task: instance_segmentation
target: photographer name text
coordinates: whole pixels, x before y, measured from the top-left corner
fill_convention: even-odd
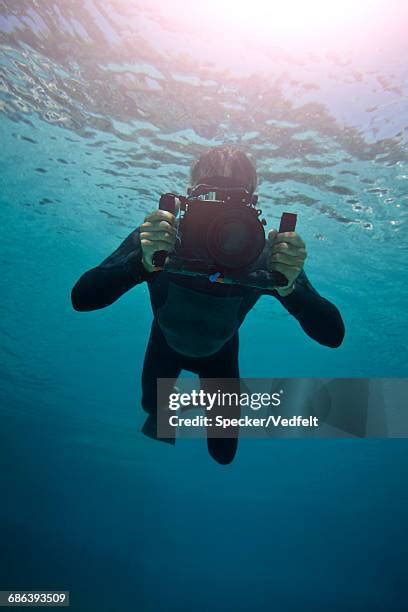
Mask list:
[[[173,427],[217,427],[224,429],[232,427],[261,427],[265,428],[274,427],[319,427],[319,419],[314,416],[305,417],[303,416],[293,416],[289,418],[282,417],[281,415],[270,415],[264,418],[254,418],[246,416],[238,418],[227,418],[218,414],[215,418],[201,415],[189,418],[176,415],[169,416],[169,425]]]

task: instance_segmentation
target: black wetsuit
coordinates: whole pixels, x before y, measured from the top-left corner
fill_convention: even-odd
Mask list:
[[[72,303],[75,310],[86,311],[107,307],[137,284],[147,280],[154,317],[144,362],[142,378],[142,406],[152,416],[157,411],[156,378],[176,379],[182,368],[196,373],[202,378],[239,378],[238,355],[238,330],[248,313],[263,294],[268,294],[276,298],[289,313],[296,318],[305,332],[317,342],[330,347],[338,347],[344,338],[344,325],[338,309],[331,303],[319,295],[309,282],[303,271],[297,279],[294,291],[288,296],[283,298],[275,291],[268,291],[210,282],[207,278],[175,275],[163,271],[148,273],[143,266],[139,227],[125,239],[118,249],[98,266],[88,271],[81,277],[72,290]]]

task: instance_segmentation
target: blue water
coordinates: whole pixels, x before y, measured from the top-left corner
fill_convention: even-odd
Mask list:
[[[271,227],[276,227],[282,210],[299,213],[298,230],[308,246],[307,274],[318,290],[338,306],[346,323],[346,340],[334,351],[312,342],[271,297],[260,300],[241,329],[240,371],[244,377],[405,377],[408,370],[407,279],[408,119],[407,13],[403,1],[384,4],[358,33],[297,45],[255,36],[244,41],[230,29],[220,33],[168,8],[172,3],[87,0],[82,2],[2,2],[0,88],[2,275],[0,346],[2,353],[0,420],[0,589],[70,589],[72,609],[83,612],[263,610],[403,611],[407,603],[407,446],[405,440],[241,440],[235,462],[223,468],[209,458],[204,440],[179,441],[175,448],[146,439],[139,432],[144,419],[140,404],[140,373],[152,315],[146,285],[138,286],[106,310],[77,314],[70,305],[70,289],[82,273],[105,258],[156,204],[161,192],[186,189],[191,162],[207,147],[227,142],[243,146],[255,157],[259,175],[259,201]]]

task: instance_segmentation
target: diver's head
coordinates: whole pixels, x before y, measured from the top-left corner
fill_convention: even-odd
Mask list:
[[[255,191],[257,184],[257,174],[254,164],[244,152],[236,147],[232,146],[220,146],[205,151],[193,165],[191,171],[191,182],[192,188],[200,184],[210,184],[215,187],[223,188],[234,187],[239,187],[245,189],[252,195]]]

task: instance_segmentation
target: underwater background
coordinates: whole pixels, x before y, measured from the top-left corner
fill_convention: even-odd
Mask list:
[[[69,292],[80,275],[109,255],[157,204],[161,192],[186,190],[191,162],[206,148],[225,143],[240,145],[255,158],[259,176],[259,203],[272,229],[283,211],[299,213],[297,230],[308,246],[307,273],[314,287],[339,307],[347,327],[344,344],[334,351],[312,342],[275,299],[264,295],[247,318],[240,332],[240,368],[243,377],[407,377],[407,279],[408,127],[408,7],[404,1],[366,1],[365,12],[349,3],[348,13],[328,30],[310,20],[307,33],[295,28],[296,10],[282,26],[271,20],[231,19],[234,3],[209,2],[204,9],[181,2],[113,0],[0,1],[1,266],[2,270],[0,426],[0,589],[71,590],[71,608],[83,612],[162,611],[402,611],[407,608],[407,444],[405,440],[241,440],[235,461],[225,468],[210,460],[204,440],[180,440],[176,447],[146,439],[139,431],[145,416],[140,405],[140,373],[152,317],[146,284],[136,287],[108,309],[87,313],[73,312]]]

